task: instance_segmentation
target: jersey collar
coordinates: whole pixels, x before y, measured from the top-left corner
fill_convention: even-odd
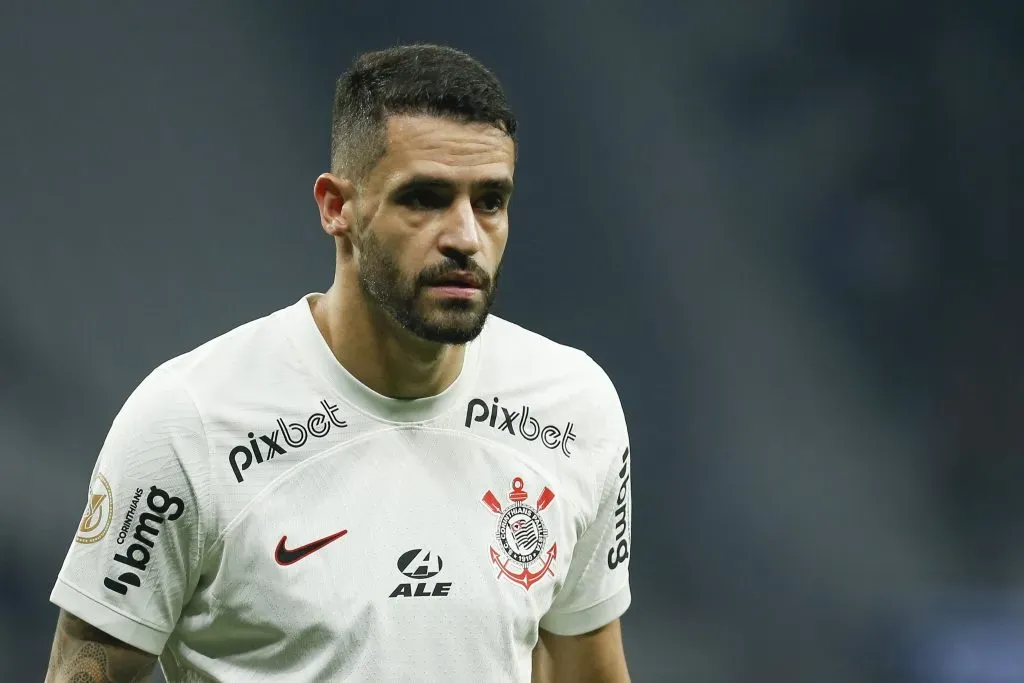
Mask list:
[[[423,422],[439,416],[462,402],[469,390],[477,373],[480,354],[480,338],[468,344],[462,369],[456,380],[444,391],[434,396],[416,399],[397,399],[383,396],[361,382],[347,371],[334,355],[320,332],[312,315],[309,300],[321,293],[309,293],[285,311],[289,334],[299,349],[303,360],[335,389],[340,398],[362,411],[382,420],[393,422]]]

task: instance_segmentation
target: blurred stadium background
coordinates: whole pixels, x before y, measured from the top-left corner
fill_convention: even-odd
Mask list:
[[[357,53],[402,41],[445,42],[469,51],[497,71],[522,121],[522,140],[510,248],[498,313],[561,341],[585,348],[610,371],[625,404],[634,450],[634,605],[623,623],[635,682],[1007,683],[1024,681],[1024,273],[1020,266],[1024,231],[1024,2],[836,0],[589,2],[526,0],[515,3],[310,2],[32,3],[15,0],[0,8],[0,463],[0,680],[41,680],[57,614],[46,598],[84,507],[89,472],[111,418],[136,383],[158,362],[330,283],[333,248],[318,226],[310,185],[325,165],[332,81]]]

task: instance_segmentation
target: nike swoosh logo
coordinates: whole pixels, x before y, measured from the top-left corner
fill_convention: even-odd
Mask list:
[[[275,550],[275,560],[279,565],[286,566],[293,564],[313,553],[321,549],[332,542],[347,534],[347,530],[343,530],[338,532],[294,549],[289,549],[285,547],[287,536],[282,536]]]

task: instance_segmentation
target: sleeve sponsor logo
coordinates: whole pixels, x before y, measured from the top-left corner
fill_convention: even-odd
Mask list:
[[[130,586],[139,587],[141,583],[140,573],[145,573],[151,559],[150,549],[155,548],[155,543],[165,523],[173,522],[181,517],[185,510],[185,506],[182,500],[155,486],[151,486],[146,499],[147,511],[139,515],[132,537],[128,540],[126,531],[123,538],[119,536],[118,543],[122,545],[130,540],[131,544],[123,551],[114,555],[113,560],[133,570],[124,572],[116,579],[104,578],[104,584],[106,588],[121,595],[126,595]],[[128,514],[134,516],[142,490],[136,489],[135,507],[130,509]],[[131,524],[131,520],[127,518],[122,530]]]
[[[97,473],[90,485],[89,499],[78,529],[75,540],[77,543],[88,544],[94,543],[104,538],[109,528],[113,512],[113,498],[110,484],[102,474]]]
[[[614,570],[629,558],[631,534],[630,523],[630,489],[629,485],[630,473],[630,451],[627,446],[622,455],[622,466],[618,474],[619,486],[616,498],[616,507],[614,512],[615,526],[615,535],[612,548],[607,552],[607,563],[609,569]]]
[[[236,446],[229,452],[228,461],[237,482],[241,483],[244,479],[243,472],[255,463],[260,464],[273,458],[277,455],[283,455],[306,444],[310,437],[321,438],[327,435],[333,427],[340,429],[347,427],[347,423],[337,416],[338,407],[325,400],[320,402],[323,411],[313,413],[303,422],[295,422],[287,424],[280,418],[276,420],[277,428],[266,434],[258,436],[253,432],[248,433],[248,443]]]
[[[123,545],[126,541],[131,529],[131,525],[135,517],[139,502],[144,490],[137,487],[133,496],[129,509],[126,514],[116,541],[118,545]]]
[[[567,422],[564,428],[553,425],[543,425],[534,417],[530,415],[531,409],[523,404],[519,410],[511,410],[499,404],[499,400],[496,396],[490,406],[481,398],[473,398],[467,405],[465,420],[465,427],[472,428],[475,423],[484,423],[489,427],[532,442],[538,439],[550,450],[560,450],[565,457],[570,457],[572,453],[570,447],[577,437],[573,432],[573,422]]]

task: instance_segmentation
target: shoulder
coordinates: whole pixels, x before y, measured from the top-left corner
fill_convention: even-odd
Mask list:
[[[593,519],[603,495],[614,482],[614,477],[623,467],[623,455],[628,452],[628,433],[622,408],[612,379],[592,357],[580,349],[560,343],[503,319],[491,316],[481,338],[480,365],[474,393],[466,408],[462,426],[490,439],[500,440],[532,458],[556,478],[560,487],[579,503],[587,520]]]
[[[615,391],[612,381],[604,370],[594,359],[581,349],[561,343],[509,321],[492,315],[485,329],[484,361],[495,363],[511,372],[521,375],[553,378],[572,383],[586,390]]]
[[[504,319],[491,315],[485,330],[482,358],[484,376],[499,385],[505,383],[538,393],[546,394],[555,400],[580,402],[588,410],[602,412],[622,410],[613,381],[602,367],[585,351],[556,341]]]
[[[205,388],[230,386],[244,377],[272,370],[271,364],[279,361],[282,351],[291,343],[288,334],[288,317],[293,314],[295,306],[291,306],[247,322],[209,340],[196,348],[164,362],[156,371],[175,376],[189,390],[200,391]]]
[[[162,363],[152,370],[133,390],[114,419],[112,433],[134,436],[144,441],[170,440],[178,441],[182,435],[189,435],[193,443],[206,442],[207,408],[225,398],[246,395],[257,378],[274,372],[273,364],[282,355],[276,350],[289,342],[280,318],[287,308],[262,318],[248,322],[212,339],[198,347]]]
[[[493,415],[519,416],[521,434],[528,434],[536,419],[540,433],[539,442],[564,454],[567,465],[604,472],[610,459],[626,438],[626,427],[618,395],[611,379],[601,366],[584,351],[555,341],[503,319],[492,316],[487,325],[483,339],[475,405],[467,409],[466,422],[480,419],[486,409]]]

